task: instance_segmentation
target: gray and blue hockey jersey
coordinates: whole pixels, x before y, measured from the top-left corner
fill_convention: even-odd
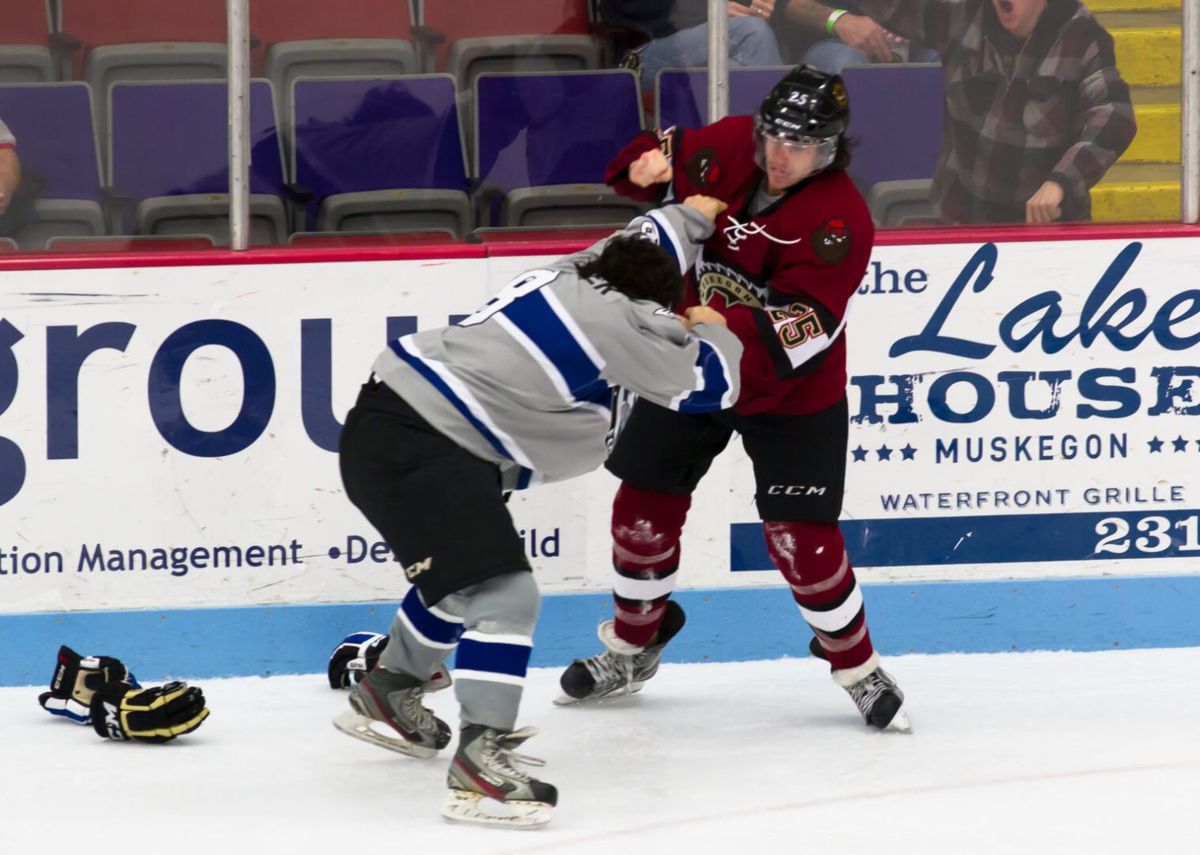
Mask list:
[[[722,326],[702,324],[688,332],[673,312],[652,302],[632,300],[601,282],[579,277],[575,265],[598,255],[608,241],[617,235],[641,234],[668,250],[685,273],[713,226],[701,213],[682,205],[672,205],[634,219],[626,228],[584,250],[518,276],[476,312],[455,325],[394,339],[374,363],[375,374],[438,430],[475,455],[499,464],[504,489],[520,489],[537,483],[562,480],[598,468],[606,456],[606,439],[613,422],[615,386],[680,412],[710,412],[731,407],[738,396],[741,343]]]

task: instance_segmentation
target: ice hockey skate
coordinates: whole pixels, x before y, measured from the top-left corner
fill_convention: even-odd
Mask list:
[[[515,766],[543,766],[545,761],[516,753],[515,749],[538,732],[532,726],[505,734],[483,725],[469,725],[461,731],[460,742],[447,778],[450,791],[442,809],[442,815],[450,821],[522,829],[538,828],[549,822],[558,799],[555,786],[531,777]]]
[[[385,748],[415,757],[432,757],[450,742],[451,728],[422,704],[426,686],[414,678],[375,667],[360,683],[352,687],[349,699],[351,708],[334,719],[334,726],[348,735]]]
[[[881,730],[905,733],[911,733],[911,722],[902,707],[905,697],[892,676],[881,667],[878,654],[873,653],[866,663],[854,669],[834,670],[831,677],[846,690],[858,708],[866,723]]]
[[[644,648],[630,645],[616,636],[614,621],[606,621],[600,624],[597,633],[606,650],[595,656],[573,662],[560,677],[560,685],[564,693],[554,701],[561,705],[594,701],[609,697],[635,693],[656,674],[665,645],[684,627],[686,618],[682,608],[672,600],[668,600],[664,616],[655,643]]]

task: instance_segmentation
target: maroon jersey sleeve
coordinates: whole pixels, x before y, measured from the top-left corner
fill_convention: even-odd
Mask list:
[[[662,147],[669,160],[671,155],[671,134],[659,134],[649,131],[643,131],[633,138],[612,160],[606,168],[605,183],[615,189],[618,194],[640,201],[655,202],[662,200],[668,185],[664,184],[640,187],[629,179],[629,166],[646,152],[658,147]]]

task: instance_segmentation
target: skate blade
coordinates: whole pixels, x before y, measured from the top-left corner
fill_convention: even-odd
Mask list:
[[[576,698],[563,693],[553,700],[554,705],[564,706],[596,703],[626,697],[640,691],[645,681],[632,683],[631,688],[620,688],[604,695],[594,697],[588,696],[581,698]]]
[[[525,801],[500,801],[474,792],[451,789],[441,810],[442,817],[453,822],[526,830],[539,828],[547,824],[552,816],[553,806],[543,802]]]
[[[904,710],[900,709],[896,713],[892,720],[884,729],[885,732],[895,732],[908,734],[912,732],[912,726],[909,718]]]
[[[434,757],[437,753],[436,749],[417,745],[403,738],[400,734],[385,723],[364,716],[352,710],[347,710],[333,719],[334,726],[344,733],[355,738],[405,755],[422,758]]]

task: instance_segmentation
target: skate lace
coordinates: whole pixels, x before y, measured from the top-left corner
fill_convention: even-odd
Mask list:
[[[628,688],[632,686],[635,662],[633,657],[616,654],[610,650],[584,660],[585,665],[595,682],[594,692],[605,693],[620,687]]]
[[[544,767],[546,762],[542,759],[518,753],[514,746],[507,743],[504,735],[497,735],[494,741],[488,740],[482,753],[482,760],[494,771],[498,772],[511,779],[524,783],[530,782],[530,776],[513,764],[535,767]],[[523,741],[527,737],[522,734],[519,741]]]
[[[895,684],[882,669],[878,669],[853,685],[847,690],[864,716],[868,716],[874,705],[883,694],[895,689]]]
[[[433,713],[422,705],[423,691],[414,691],[405,695],[401,702],[401,709],[404,714],[416,727],[420,731],[424,733],[432,733],[436,731],[435,721]]]

